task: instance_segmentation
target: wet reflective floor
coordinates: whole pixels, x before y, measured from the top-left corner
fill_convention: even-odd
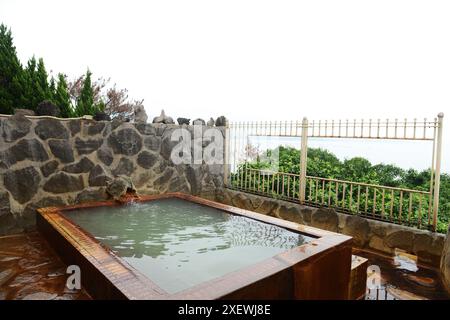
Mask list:
[[[56,255],[41,236],[36,232],[29,233],[11,236],[0,237],[0,300],[9,299],[22,300],[67,300],[90,299],[89,295],[83,290],[70,290],[65,286],[67,278],[65,265]]]
[[[67,300],[90,299],[89,295],[83,290],[68,290],[65,285],[67,277],[65,265],[49,247],[45,240],[36,232],[11,236],[0,237],[0,300],[7,299]],[[366,300],[373,300],[450,299],[450,297],[445,291],[440,280],[438,270],[423,266],[417,264],[413,256],[401,253],[392,258],[374,253],[355,249],[354,254],[369,259],[369,265],[375,265],[380,268],[381,276],[380,288],[368,290],[366,296]],[[376,275],[372,274],[369,269],[369,282],[375,280]]]
[[[414,256],[401,252],[397,252],[394,257],[390,257],[372,252],[368,252],[357,249],[353,249],[353,253],[364,258],[368,259],[368,284],[377,284],[377,278],[380,279],[379,286],[368,287],[366,295],[366,300],[435,300],[450,299],[443,286],[439,274],[439,270],[418,264]],[[375,266],[379,267],[380,277],[373,271],[377,269],[370,266]]]

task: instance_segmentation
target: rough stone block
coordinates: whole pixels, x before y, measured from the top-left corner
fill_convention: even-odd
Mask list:
[[[81,176],[76,176],[70,175],[64,172],[59,172],[52,175],[46,182],[43,187],[45,191],[57,194],[71,192],[79,191],[84,188],[84,184],[83,180]]]
[[[55,119],[41,119],[35,128],[35,132],[42,140],[53,139],[69,139],[69,132],[66,128],[62,123],[62,122]]]
[[[389,234],[385,237],[385,245],[391,248],[397,248],[405,250],[409,252],[411,252],[413,247],[414,235],[415,234],[411,231],[407,230],[398,230],[400,231],[395,231]]]
[[[25,168],[12,171],[7,171],[4,176],[4,183],[5,187],[10,193],[15,200],[22,204],[28,202],[35,195],[38,190],[39,184],[41,181],[41,176],[35,168],[30,166]]]
[[[319,209],[312,213],[311,221],[311,225],[315,227],[335,232],[339,231],[338,230],[338,216],[335,210],[330,208],[319,208]]]
[[[49,146],[52,153],[55,157],[59,158],[62,163],[70,163],[74,161],[73,149],[72,148],[71,144],[66,140],[57,140],[52,139],[48,141]]]
[[[21,114],[17,114],[8,118],[0,120],[0,132],[5,142],[12,142],[17,140],[23,137],[29,133],[32,123],[31,121]]]
[[[108,145],[112,148],[113,152],[117,154],[128,155],[135,155],[141,150],[142,146],[142,137],[134,130],[130,128],[126,128],[112,133],[111,134],[108,139]]]

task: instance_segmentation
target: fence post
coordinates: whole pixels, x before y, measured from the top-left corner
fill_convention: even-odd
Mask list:
[[[231,166],[229,157],[230,139],[230,127],[228,119],[227,118],[225,127],[224,156],[224,164],[223,162],[224,170],[224,175],[223,179],[225,187],[226,186],[230,186],[229,183],[229,178],[230,170],[229,166]]]
[[[433,212],[433,231],[436,231],[438,214],[439,206],[439,200],[440,178],[441,161],[442,151],[442,140],[443,120],[444,114],[439,112],[438,117],[438,132],[437,136],[436,157],[435,174],[434,189]]]
[[[302,205],[305,201],[306,187],[306,180],[307,158],[307,149],[308,127],[308,121],[306,117],[304,117],[302,121],[301,147],[300,162],[300,179],[299,184],[300,182],[299,199],[299,200]]]

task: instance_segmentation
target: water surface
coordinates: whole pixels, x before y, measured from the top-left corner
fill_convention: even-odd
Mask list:
[[[170,198],[118,207],[104,207],[85,209],[67,212],[67,216],[97,239],[108,246],[117,254],[169,293],[174,293],[190,287],[264,260],[284,251],[307,242],[313,239],[276,226],[253,220],[248,218],[230,214],[220,210],[179,199]]]

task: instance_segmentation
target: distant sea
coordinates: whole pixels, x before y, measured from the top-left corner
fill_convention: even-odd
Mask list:
[[[404,169],[410,169],[423,170],[431,167],[432,159],[432,141],[413,141],[391,140],[356,139],[334,138],[308,138],[308,147],[325,149],[336,155],[340,160],[349,159],[356,157],[363,157],[369,160],[373,164],[383,163],[396,165]],[[250,141],[253,146],[259,146],[260,150],[272,149],[280,145],[300,148],[300,137],[249,137]],[[446,159],[442,159],[442,172],[450,173],[450,167],[447,163]]]

